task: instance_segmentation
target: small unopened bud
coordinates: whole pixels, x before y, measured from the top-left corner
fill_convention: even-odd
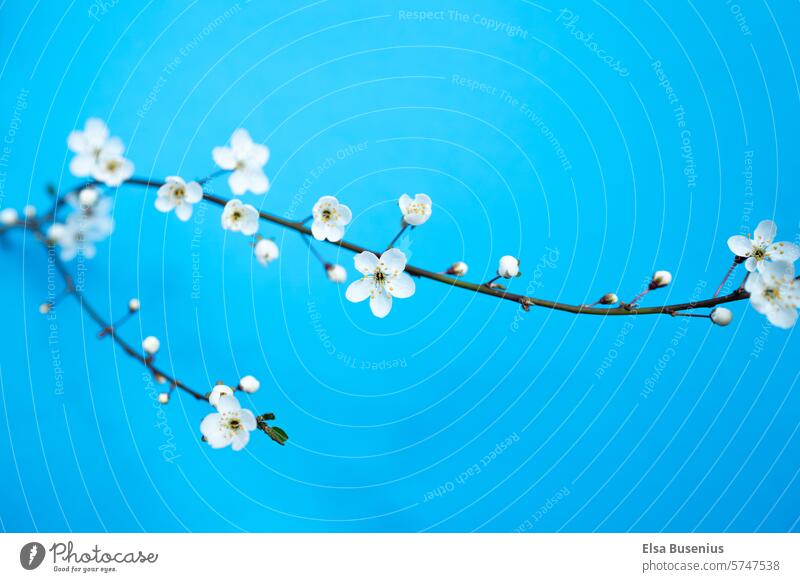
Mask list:
[[[159,403],[162,404],[166,404],[168,403],[170,399],[170,395],[166,392],[161,392],[163,393],[159,393],[158,398]]]
[[[137,312],[140,308],[140,302],[137,298],[134,298],[130,299],[128,304],[128,308],[131,313],[133,313]]]
[[[14,224],[18,221],[19,217],[17,210],[13,208],[4,208],[0,213],[0,222],[4,225],[9,226]]]
[[[656,271],[653,275],[650,285],[650,288],[653,289],[664,287],[670,284],[672,280],[672,276],[670,272],[661,270],[663,271]]]
[[[155,374],[154,377],[155,381],[159,384],[165,384],[167,381],[166,377],[160,374]]]
[[[36,216],[36,211],[37,213],[35,206],[31,205],[26,205],[23,209],[23,213],[26,218],[32,218]]]
[[[345,268],[338,264],[328,264],[326,268],[328,278],[331,282],[339,284],[346,282],[347,278],[347,272]]]
[[[160,347],[160,341],[154,336],[148,336],[142,341],[142,346],[145,352],[150,355],[154,355],[158,351]]]
[[[260,383],[253,375],[248,375],[241,378],[239,382],[239,388],[243,391],[247,393],[253,393],[257,391],[260,387]]]
[[[95,188],[90,187],[88,188],[83,188],[78,195],[78,199],[81,206],[86,207],[90,207],[94,205],[97,201],[99,197],[99,191]]]
[[[612,305],[618,303],[619,300],[617,295],[614,293],[607,293],[601,297],[598,303],[604,305]]]
[[[519,260],[512,256],[507,255],[502,257],[499,261],[497,273],[500,276],[504,278],[509,278],[516,277],[519,273]]]
[[[464,261],[459,261],[452,264],[447,271],[447,274],[458,276],[460,277],[465,275],[468,271],[468,266]]]
[[[39,313],[44,315],[50,312],[52,308],[52,304],[47,302],[43,303],[39,306]]]
[[[733,318],[733,314],[728,308],[718,307],[713,309],[710,315],[710,317],[713,323],[720,326],[726,326],[730,324]]]

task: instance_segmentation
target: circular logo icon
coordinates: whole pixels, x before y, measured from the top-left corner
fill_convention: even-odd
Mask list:
[[[46,553],[44,546],[37,542],[29,542],[23,546],[20,552],[20,562],[23,568],[27,570],[33,570],[42,564]]]

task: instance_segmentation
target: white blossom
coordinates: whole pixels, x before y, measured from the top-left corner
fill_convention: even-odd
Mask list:
[[[139,311],[141,305],[139,299],[137,298],[131,298],[128,303],[128,308],[130,312],[135,312]]]
[[[733,314],[729,309],[722,307],[717,307],[711,311],[710,318],[714,324],[721,326],[726,326],[730,324],[733,318]]]
[[[279,257],[279,248],[273,240],[265,238],[257,242],[254,248],[254,253],[258,261],[265,266]]]
[[[797,319],[797,309],[800,304],[800,283],[795,278],[795,271],[793,263],[788,261],[773,261],[760,263],[758,271],[751,273],[745,284],[745,289],[750,295],[750,303],[758,312],[766,315],[768,320],[774,325],[781,328],[787,329],[793,326]]]
[[[415,194],[413,199],[407,194],[403,194],[399,199],[398,203],[402,213],[404,221],[411,226],[418,226],[423,224],[430,218],[432,210],[432,202],[429,196],[423,193]]]
[[[9,226],[14,224],[19,220],[19,215],[16,209],[12,208],[4,208],[0,213],[0,222],[4,225]]]
[[[222,395],[217,404],[217,412],[207,415],[201,423],[200,430],[206,440],[212,448],[221,448],[231,445],[233,450],[238,451],[245,447],[249,441],[250,435],[249,433],[257,428],[257,421],[252,412],[246,409],[242,409],[237,399],[229,395]]]
[[[516,277],[519,273],[519,260],[513,256],[507,255],[500,258],[498,265],[497,274],[504,278],[511,278]]]
[[[354,257],[355,268],[364,276],[350,284],[346,292],[347,299],[353,302],[361,302],[369,297],[371,310],[376,317],[383,318],[390,312],[392,305],[392,297],[401,299],[411,297],[415,291],[415,281],[404,271],[406,264],[406,255],[395,247],[383,253],[380,258],[371,252],[365,251],[360,253]]]
[[[77,201],[81,207],[93,207],[97,203],[100,196],[100,192],[97,188],[91,187],[81,189],[77,197]]]
[[[668,286],[672,280],[672,276],[670,272],[665,270],[661,270],[654,273],[651,281],[650,286],[653,289]]]
[[[330,282],[340,284],[346,282],[347,278],[347,272],[344,267],[338,264],[330,264],[326,266],[327,275]]]
[[[266,146],[254,143],[246,129],[237,129],[232,135],[229,146],[215,147],[212,151],[212,156],[216,164],[226,170],[232,170],[228,180],[232,192],[236,195],[241,195],[249,190],[255,194],[265,194],[269,188],[269,183],[268,179],[263,171],[263,167],[269,159],[269,151]]]
[[[160,341],[157,337],[153,336],[148,336],[143,340],[142,345],[143,350],[149,355],[153,355],[159,351],[160,345]]]
[[[221,218],[221,222],[224,229],[242,233],[249,236],[255,234],[258,230],[259,222],[259,215],[257,209],[251,205],[243,204],[239,199],[232,199],[226,203]]]
[[[737,235],[730,237],[727,242],[730,249],[737,256],[745,258],[745,267],[748,271],[752,272],[766,261],[782,261],[793,262],[800,257],[800,246],[787,242],[773,243],[778,229],[776,225],[772,220],[764,220],[759,223],[755,230],[753,238]]]
[[[343,237],[344,233],[344,227],[352,220],[352,214],[350,210],[346,205],[340,204],[336,197],[330,196],[322,196],[316,203],[312,210],[313,221],[311,229],[313,237],[318,240],[328,240],[332,242],[340,241]]]
[[[167,392],[163,392],[158,394],[158,402],[163,405],[168,403],[170,399],[170,394]]]
[[[239,388],[243,391],[247,393],[255,393],[260,387],[260,383],[258,379],[251,375],[246,375],[240,379],[239,384]]]
[[[220,398],[223,396],[233,396],[233,389],[226,385],[222,384],[216,384],[212,390],[209,394],[208,399],[211,405],[216,407],[219,403]]]

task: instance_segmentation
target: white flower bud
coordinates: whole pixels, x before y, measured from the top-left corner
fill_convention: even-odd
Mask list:
[[[137,312],[140,308],[140,302],[137,298],[133,298],[131,299],[130,299],[128,304],[128,308],[130,312]]]
[[[330,281],[338,284],[346,282],[347,278],[347,272],[344,267],[338,264],[327,265],[327,274]]]
[[[239,384],[239,388],[243,391],[247,393],[253,393],[257,391],[260,387],[260,383],[253,375],[248,375],[241,378]]]
[[[48,313],[50,312],[52,308],[52,304],[48,302],[46,302],[39,305],[39,313],[43,315]]]
[[[163,405],[168,403],[170,399],[170,395],[166,392],[163,392],[158,394],[158,402]]]
[[[612,305],[618,303],[619,300],[617,295],[614,293],[606,293],[598,302],[599,304],[606,305]]]
[[[31,205],[26,205],[23,209],[23,214],[24,214],[26,218],[32,218],[36,216],[36,211],[37,213],[35,206]]]
[[[85,207],[89,207],[93,206],[97,201],[99,197],[99,191],[95,188],[83,188],[78,195],[78,200],[81,206]]]
[[[497,273],[500,276],[504,278],[509,278],[516,277],[519,273],[519,260],[512,256],[507,255],[502,257],[499,261]]]
[[[0,213],[0,223],[7,226],[15,224],[18,220],[19,216],[17,210],[13,208],[4,208]]]
[[[670,272],[662,270],[663,271],[656,271],[653,275],[650,285],[652,289],[664,287],[670,284],[672,280],[672,276]]]
[[[718,307],[713,309],[710,315],[710,317],[713,323],[720,326],[726,326],[730,324],[733,318],[733,314],[728,308]]]
[[[460,277],[465,275],[468,271],[468,265],[462,261],[457,262],[453,263],[446,273]]]
[[[159,339],[154,336],[148,336],[143,340],[142,345],[143,349],[147,354],[152,355],[158,351],[160,347],[160,343]]]

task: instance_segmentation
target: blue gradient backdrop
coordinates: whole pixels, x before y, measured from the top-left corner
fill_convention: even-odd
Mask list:
[[[246,238],[221,231],[218,207],[201,208],[186,225],[153,209],[155,191],[123,186],[115,197],[116,230],[91,263],[73,264],[91,300],[110,318],[121,316],[130,297],[139,296],[144,309],[122,332],[133,344],[153,333],[163,340],[158,362],[197,390],[250,373],[262,378],[262,390],[242,401],[257,412],[274,411],[292,439],[284,449],[258,437],[243,452],[213,451],[199,440],[199,422],[209,407],[179,396],[161,411],[152,399],[152,384],[138,365],[105,341],[71,298],[61,303],[52,322],[36,312],[48,289],[46,255],[35,242],[17,231],[2,240],[0,414],[0,526],[7,531],[788,531],[800,528],[800,403],[796,332],[774,329],[744,303],[734,305],[735,322],[723,330],[698,319],[581,317],[538,309],[523,313],[512,304],[425,281],[383,321],[344,299],[344,288],[330,284],[298,235],[264,224],[260,233],[277,238],[282,256],[265,270],[255,262]],[[800,90],[794,64],[800,61],[798,6],[775,2],[498,2],[89,2],[0,4],[0,129],[6,149],[0,207],[47,206],[46,183],[71,187],[65,136],[91,116],[101,116],[126,143],[139,175],[200,177],[213,170],[210,152],[241,125],[270,147],[270,194],[245,200],[279,214],[302,218],[321,194],[335,194],[355,211],[348,239],[376,249],[388,243],[398,224],[397,196],[427,191],[435,202],[433,218],[401,243],[417,265],[443,271],[454,260],[468,260],[470,281],[488,280],[503,253],[521,256],[523,275],[511,289],[577,304],[612,290],[630,299],[654,269],[671,269],[675,284],[648,297],[648,304],[710,296],[730,263],[725,239],[774,216],[781,240],[796,240],[799,228]],[[351,254],[326,245],[321,251],[353,272]],[[216,180],[214,190],[228,197],[226,180]],[[410,13],[434,11],[424,22]]]

